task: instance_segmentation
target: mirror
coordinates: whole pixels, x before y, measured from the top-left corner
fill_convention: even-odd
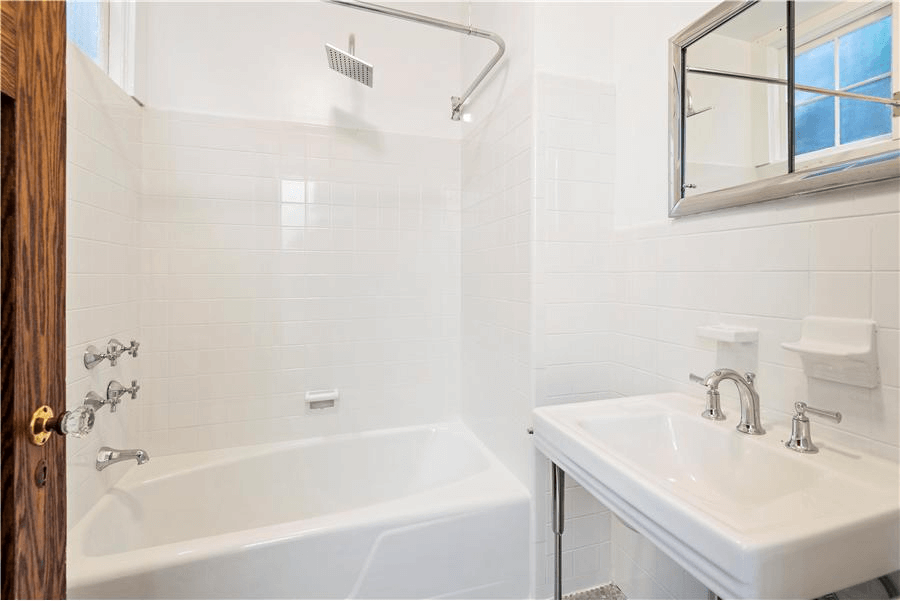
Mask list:
[[[724,2],[670,40],[670,213],[672,217],[891,178],[900,176],[900,107],[900,94],[893,93],[898,81],[897,17],[890,2]]]
[[[762,2],[752,6],[685,48],[685,75],[686,97],[684,155],[685,161],[684,196],[698,195],[787,173],[786,112],[787,91],[785,86],[760,81],[766,77],[783,78],[787,59],[786,46],[786,11],[781,3]],[[760,76],[760,80],[731,78],[724,73]]]

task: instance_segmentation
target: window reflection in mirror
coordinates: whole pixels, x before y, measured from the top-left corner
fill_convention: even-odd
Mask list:
[[[897,25],[889,3],[822,2],[797,3],[795,76],[797,84],[888,99],[892,95],[895,66],[892,59],[892,46],[895,41]],[[891,106],[873,102],[798,90],[795,94],[795,153],[797,170],[865,156],[896,147],[891,141],[898,138],[897,119],[893,117]]]
[[[698,195],[787,173],[787,89],[781,85],[701,73],[707,70],[776,78],[783,78],[786,67],[786,11],[783,3],[760,1],[687,47],[685,54],[686,105],[684,152],[684,196]]]

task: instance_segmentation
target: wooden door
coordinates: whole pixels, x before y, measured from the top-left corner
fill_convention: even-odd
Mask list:
[[[2,598],[65,598],[66,491],[65,438],[54,434],[43,447],[30,442],[28,427],[34,409],[48,404],[57,415],[65,410],[65,161],[66,157],[65,2],[1,0],[0,4],[2,49],[2,183],[2,212],[0,216],[0,395],[0,476],[2,480],[0,556]]]

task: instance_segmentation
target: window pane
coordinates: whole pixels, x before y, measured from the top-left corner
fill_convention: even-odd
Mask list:
[[[797,55],[795,59],[795,80],[797,84],[807,85],[821,88],[834,89],[834,42],[832,41]],[[794,100],[799,103],[812,98],[817,94],[798,91]]]
[[[891,71],[891,15],[887,17],[851,32],[839,38],[839,50],[840,84],[843,88]]]
[[[840,102],[840,127],[842,144],[886,134],[891,132],[891,110],[889,106],[871,102],[842,98]],[[886,98],[890,97],[890,77],[848,90],[855,93]]]
[[[802,154],[833,146],[835,137],[834,124],[834,97],[828,97],[805,105],[795,106],[795,154]]]
[[[95,0],[66,0],[66,16],[67,36],[88,56],[96,63],[100,64],[101,7],[99,2]]]

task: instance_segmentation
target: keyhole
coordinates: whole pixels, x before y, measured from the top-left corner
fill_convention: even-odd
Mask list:
[[[35,482],[38,488],[42,488],[46,486],[48,475],[48,466],[46,460],[41,460],[38,464],[35,470]]]

